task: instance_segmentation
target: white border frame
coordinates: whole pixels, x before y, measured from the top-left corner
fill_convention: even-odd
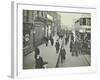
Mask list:
[[[12,2],[12,22],[11,20],[12,24],[12,55],[11,53],[12,63],[11,76],[15,78],[20,77],[37,77],[50,76],[63,75],[75,73],[83,73],[92,72],[96,72],[96,55],[95,50],[96,50],[93,46],[96,44],[92,42],[96,41],[95,40],[95,34],[96,28],[92,26],[96,26],[96,8],[79,7],[75,6],[77,7],[69,6],[65,6],[49,5],[43,5],[37,4],[27,3]],[[22,27],[23,23],[22,16],[22,11],[23,9],[34,10],[39,10],[50,11],[54,11],[71,12],[76,12],[87,13],[91,13],[91,24],[92,22],[91,31],[91,42],[92,40],[91,45],[91,66],[89,67],[75,67],[59,68],[55,69],[57,68],[49,69],[43,69],[35,70],[37,69],[27,70],[23,70],[22,66],[23,62],[22,55],[23,57],[22,52]]]

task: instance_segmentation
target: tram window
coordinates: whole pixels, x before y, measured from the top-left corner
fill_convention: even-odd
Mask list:
[[[83,20],[84,19],[80,18],[80,25],[83,25]]]
[[[83,18],[83,25],[86,25],[86,18]]]

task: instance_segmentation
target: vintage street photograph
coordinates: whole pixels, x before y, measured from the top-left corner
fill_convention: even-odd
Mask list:
[[[52,11],[33,10],[32,10],[23,10],[23,31],[23,43],[22,41],[23,47],[23,57],[23,68],[24,70],[31,69],[42,69],[55,68],[59,68],[76,67],[80,67],[91,66],[91,13],[70,12]]]

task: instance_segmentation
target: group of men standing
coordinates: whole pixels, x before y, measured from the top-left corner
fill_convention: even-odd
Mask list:
[[[70,51],[72,54],[72,56],[78,56],[78,54],[81,54],[82,45],[81,40],[80,41],[77,37],[74,41],[74,37],[75,36],[71,35],[70,47]]]

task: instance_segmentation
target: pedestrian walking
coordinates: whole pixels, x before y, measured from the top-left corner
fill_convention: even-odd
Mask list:
[[[72,45],[71,48],[72,52],[72,56],[74,56],[75,52],[75,43],[73,42],[70,44]]]
[[[71,40],[70,43],[70,52],[72,52],[72,50],[73,40]]]
[[[68,34],[65,38],[65,45],[67,45],[69,38]]]
[[[78,56],[78,50],[79,44],[77,39],[74,44],[75,46],[74,45],[75,49],[75,55]]]
[[[40,55],[40,53],[39,48],[36,48],[35,51],[35,67],[36,69],[41,68],[45,68],[48,63],[45,61],[43,61],[43,59]]]
[[[65,45],[67,45],[67,37],[65,37]]]
[[[72,32],[71,36],[71,40],[74,41],[74,37]]]
[[[51,40],[51,44],[53,47],[54,41],[54,40],[51,36],[50,42]]]
[[[35,50],[35,59],[38,57],[36,56],[40,54],[40,51],[38,47],[36,47]]]
[[[58,40],[57,40],[55,44],[56,49],[56,53],[58,53],[59,52],[60,44]]]
[[[79,40],[78,45],[78,53],[81,54],[82,47],[82,43],[81,40]]]
[[[61,61],[62,64],[65,60],[66,58],[66,52],[63,46],[60,51]]]
[[[45,37],[45,43],[47,47],[48,45],[48,39],[49,38]]]

